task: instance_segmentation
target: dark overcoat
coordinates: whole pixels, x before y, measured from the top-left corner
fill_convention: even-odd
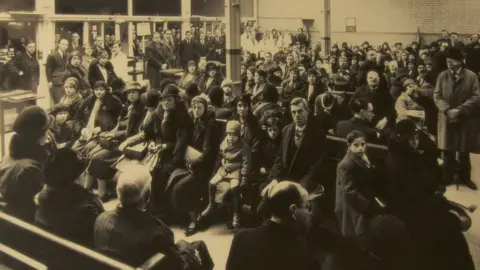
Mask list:
[[[121,101],[110,93],[107,93],[103,100],[97,115],[95,119],[95,127],[100,127],[104,131],[109,131],[113,129],[117,124],[118,118],[120,114],[122,107]],[[81,105],[75,118],[79,122],[82,127],[85,127],[93,110],[96,99],[96,95],[91,95],[84,100]]]

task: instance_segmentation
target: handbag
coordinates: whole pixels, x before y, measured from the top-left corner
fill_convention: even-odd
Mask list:
[[[114,139],[113,135],[109,134],[101,134],[98,139],[99,145],[104,149],[108,150],[112,150],[114,147],[114,145],[119,141]]]
[[[146,142],[143,142],[132,146],[126,147],[124,150],[124,156],[129,159],[140,160],[141,160],[144,158],[148,151],[148,146]]]

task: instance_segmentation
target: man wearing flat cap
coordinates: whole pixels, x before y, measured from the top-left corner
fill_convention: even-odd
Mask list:
[[[434,92],[434,100],[439,111],[438,124],[438,145],[439,149],[444,151],[444,184],[451,184],[454,176],[458,170],[459,181],[463,184],[472,189],[476,190],[477,188],[470,178],[471,176],[470,153],[480,153],[480,132],[478,121],[480,114],[480,89],[478,77],[471,71],[463,67],[463,63],[464,55],[460,48],[453,47],[446,50],[448,69],[442,72],[438,77],[435,91]],[[459,154],[459,168],[457,168],[456,155],[457,151]]]

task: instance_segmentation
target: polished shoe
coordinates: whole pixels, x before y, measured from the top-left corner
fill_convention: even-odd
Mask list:
[[[199,227],[197,223],[195,222],[191,222],[187,228],[186,228],[184,232],[185,236],[191,236],[195,234],[199,231],[198,227]]]
[[[232,223],[231,224],[231,229],[236,229],[241,228],[240,219],[240,215],[238,214],[234,214]]]
[[[468,180],[463,184],[467,187],[473,190],[477,190],[478,189],[476,184],[472,181],[470,180]]]
[[[209,204],[206,209],[202,212],[199,218],[201,217],[205,218],[210,216],[214,213],[216,209],[216,205],[214,204]]]

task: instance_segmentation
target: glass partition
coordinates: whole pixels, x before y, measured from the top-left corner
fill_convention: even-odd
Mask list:
[[[133,15],[139,15],[152,16],[156,15],[163,16],[181,16],[181,0],[154,0],[156,1],[148,0],[133,0]]]
[[[105,14],[115,14],[128,15],[128,4],[127,0],[83,0],[79,1],[75,0],[55,0],[55,10],[56,14],[92,14],[96,15]]]

